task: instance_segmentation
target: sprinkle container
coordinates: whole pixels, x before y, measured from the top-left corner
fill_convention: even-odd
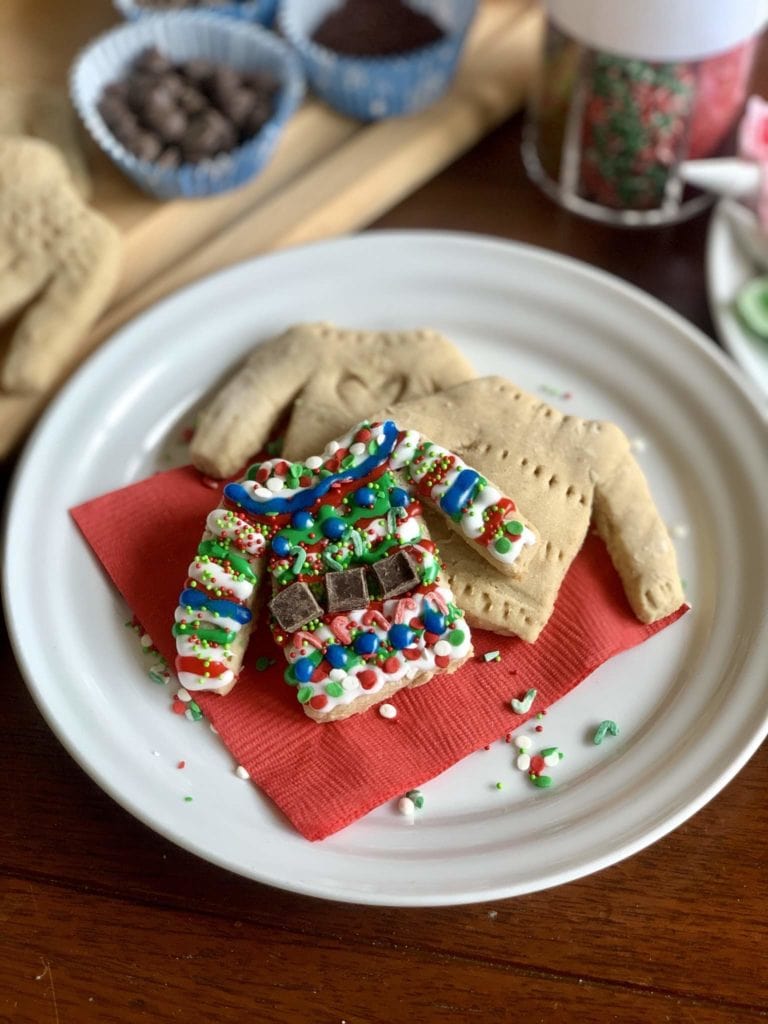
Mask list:
[[[184,11],[146,16],[109,31],[90,43],[76,59],[70,74],[70,90],[73,103],[93,139],[125,174],[145,191],[159,198],[198,197],[220,193],[243,184],[259,172],[270,158],[284,126],[303,98],[304,80],[299,61],[288,45],[269,31],[256,25],[224,18],[205,12]],[[235,149],[199,163],[182,163],[178,168],[170,168],[138,158],[122,145],[107,126],[96,107],[105,86],[124,76],[138,55],[148,47],[156,47],[176,62],[202,58],[243,71],[266,71],[280,83],[272,115],[256,135]]]
[[[711,199],[685,186],[678,172],[681,161],[732,153],[734,130],[744,106],[758,35],[768,17],[768,0],[643,0],[642,4],[610,0],[544,0],[547,16],[541,64],[531,92],[523,142],[523,157],[529,176],[564,207],[591,218],[626,226],[663,224],[680,220],[701,210]]]
[[[341,113],[366,121],[410,114],[426,108],[444,94],[454,77],[467,32],[476,11],[478,0],[408,0],[413,8],[430,16],[443,31],[443,38],[427,46],[398,55],[354,57],[340,54],[314,42],[311,36],[329,12],[340,6],[340,0],[281,0],[278,15],[278,24],[283,34],[299,53],[308,80],[315,92]]]

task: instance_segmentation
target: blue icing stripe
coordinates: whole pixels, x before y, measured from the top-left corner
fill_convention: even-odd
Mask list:
[[[290,498],[281,498],[277,497],[263,501],[255,500],[240,483],[227,484],[224,489],[225,496],[248,511],[258,515],[293,513],[302,509],[310,507],[327,493],[335,482],[354,480],[364,478],[391,455],[398,438],[398,429],[393,421],[387,421],[382,424],[384,440],[375,453],[366,458],[359,465],[325,477],[313,487],[299,491]]]
[[[466,468],[459,472],[456,478],[440,500],[440,506],[449,516],[454,517],[458,516],[471,497],[474,490],[480,478],[478,473],[474,470]]]
[[[208,600],[206,595],[194,589],[190,588],[182,591],[179,600],[180,606],[196,609],[205,609],[220,616],[234,620],[244,625],[251,620],[252,614],[248,609],[234,602],[223,600]]]

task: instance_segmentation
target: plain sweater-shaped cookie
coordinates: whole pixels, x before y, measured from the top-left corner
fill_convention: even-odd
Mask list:
[[[252,466],[245,478],[224,488],[224,503],[210,514],[175,615],[178,678],[188,690],[210,689],[225,694],[237,680],[263,577],[269,578],[272,633],[288,662],[285,676],[307,714],[319,722],[333,721],[361,711],[407,686],[419,686],[436,673],[454,671],[472,652],[470,630],[443,575],[438,554],[422,516],[421,500],[440,512],[457,537],[477,551],[490,571],[521,578],[540,539],[512,500],[455,455],[413,431],[400,431],[393,421],[359,424],[318,456],[292,463],[278,457]]]
[[[433,396],[380,409],[375,417],[395,416],[400,425],[423,432],[471,462],[506,492],[514,495],[536,526],[542,540],[533,552],[524,577],[514,580],[488,570],[487,564],[430,516],[430,526],[441,551],[448,580],[471,625],[535,641],[550,618],[562,580],[593,523],[604,540],[636,617],[649,624],[675,611],[684,601],[674,547],[624,433],[612,423],[586,420],[566,415],[500,377],[475,379]]]

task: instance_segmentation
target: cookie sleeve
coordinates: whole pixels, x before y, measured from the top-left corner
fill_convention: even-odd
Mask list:
[[[614,565],[622,580],[626,595],[637,618],[644,623],[652,623],[676,611],[685,601],[677,564],[675,549],[650,493],[645,476],[631,453],[621,432],[616,427],[616,432],[624,442],[624,450],[606,473],[600,475],[595,484],[593,511],[593,519],[598,532],[605,542]]]
[[[428,440],[416,431],[401,431],[393,456],[393,468],[401,470],[414,486],[419,496],[443,514],[447,521],[469,545],[503,574],[515,578],[524,576],[539,539],[535,529],[518,508],[513,500],[480,473],[465,463],[458,455]]]

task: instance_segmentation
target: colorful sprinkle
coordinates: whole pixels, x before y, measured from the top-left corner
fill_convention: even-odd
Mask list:
[[[385,703],[379,706],[379,713],[381,717],[386,719],[391,720],[397,717],[397,708],[393,705],[389,703]]]
[[[600,745],[607,734],[614,736],[618,735],[620,730],[617,724],[611,720],[604,720],[599,725],[594,735],[593,739],[594,745]]]
[[[413,816],[415,811],[415,804],[412,799],[406,796],[399,798],[398,805],[398,811],[405,816]]]
[[[482,655],[482,660],[487,663],[493,661],[501,661],[501,652],[497,650],[487,652]]]
[[[512,698],[510,702],[513,711],[517,714],[525,714],[530,710],[537,695],[537,689],[529,689],[522,699]]]
[[[421,809],[424,804],[424,798],[419,789],[417,789],[406,792],[405,796],[412,801],[416,809]]]
[[[235,769],[235,774],[239,779],[243,780],[247,780],[250,778],[250,774],[246,768],[242,765],[238,765]]]

